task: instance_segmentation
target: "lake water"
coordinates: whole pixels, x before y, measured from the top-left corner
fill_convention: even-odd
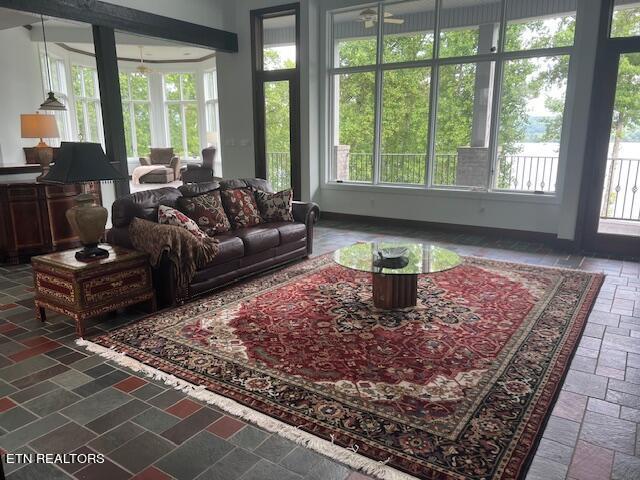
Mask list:
[[[518,155],[531,156],[558,156],[559,148],[559,143],[522,143],[522,152]],[[640,158],[640,142],[622,142],[620,145],[620,149],[619,158],[633,158],[637,159]],[[611,154],[612,145],[609,153]]]

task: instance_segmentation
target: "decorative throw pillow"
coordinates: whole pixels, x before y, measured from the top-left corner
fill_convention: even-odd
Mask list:
[[[238,189],[221,190],[221,196],[224,208],[230,221],[234,228],[240,228],[252,226],[262,223],[262,219],[259,212],[252,190],[248,188],[236,188]]]
[[[210,236],[229,231],[231,226],[223,207],[219,190],[192,197],[182,197],[178,199],[178,206],[180,210],[193,220],[194,220],[200,229]]]
[[[185,229],[198,238],[209,238],[198,226],[195,221],[194,221],[178,210],[164,205],[160,205],[158,211],[158,223],[160,224],[177,226]]]
[[[290,188],[276,193],[270,193],[262,191],[255,191],[256,200],[262,217],[265,222],[293,222],[292,207],[292,196],[293,192]]]

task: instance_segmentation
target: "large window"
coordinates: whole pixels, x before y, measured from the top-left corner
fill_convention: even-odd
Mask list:
[[[69,141],[73,140],[71,131],[69,113],[68,109],[69,105],[69,99],[65,69],[65,64],[63,60],[49,55],[49,63],[47,67],[46,58],[43,50],[40,54],[43,83],[44,89],[48,91],[49,87],[47,83],[48,73],[51,77],[51,89],[54,93],[56,98],[67,107],[67,110],[53,112],[56,118],[57,123],[60,136],[59,141]]]
[[[198,105],[196,91],[196,77],[194,73],[170,73],[163,75],[164,96],[166,112],[166,127],[168,144],[173,147],[176,154],[183,158],[189,157],[194,158],[200,156],[200,143],[198,121]]]
[[[215,70],[213,70],[204,72],[204,80],[206,131],[206,140],[208,145],[215,146],[219,149],[219,109],[218,102],[217,79],[217,75]]]
[[[128,158],[139,157],[148,155],[151,145],[151,125],[149,91],[149,80],[146,74],[135,72],[130,73],[120,72],[119,76],[127,153]]]
[[[103,134],[102,117],[98,85],[97,73],[96,68],[73,64],[71,68],[72,78],[72,83],[75,102],[77,133],[78,140],[82,142],[90,142],[103,143]]]
[[[436,10],[436,0],[414,0],[331,12],[331,47],[333,66],[329,69],[331,134],[329,181],[446,188],[553,193],[556,186],[567,80],[574,39],[576,2],[525,2],[521,0],[506,0],[505,10],[494,0],[441,0]]]

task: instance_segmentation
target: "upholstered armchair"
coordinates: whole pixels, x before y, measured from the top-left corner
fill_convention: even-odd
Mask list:
[[[152,166],[157,166],[157,168],[139,177],[141,183],[168,183],[180,178],[180,158],[174,155],[173,147],[166,148],[151,148],[149,157],[139,157],[140,164],[145,167]]]
[[[214,170],[214,160],[216,151],[216,147],[207,147],[202,150],[202,165],[188,164],[187,167],[182,172],[182,178],[183,184],[194,183],[200,183],[209,182],[214,179],[213,168]]]

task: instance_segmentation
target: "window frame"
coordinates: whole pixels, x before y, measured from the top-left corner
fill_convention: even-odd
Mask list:
[[[378,18],[383,18],[383,7],[404,3],[411,0],[400,0],[392,2],[376,1],[326,11],[327,28],[326,47],[327,60],[325,73],[326,85],[326,144],[327,152],[324,173],[324,185],[341,185],[381,188],[396,187],[415,190],[481,192],[488,193],[557,198],[562,195],[560,186],[563,179],[566,157],[563,153],[563,147],[568,140],[568,127],[569,91],[575,59],[575,32],[573,44],[568,46],[505,51],[507,19],[507,0],[500,0],[500,12],[497,48],[495,52],[464,56],[439,58],[440,40],[440,13],[444,0],[435,0],[432,58],[428,59],[391,63],[384,63],[383,54],[384,47],[383,22],[376,22],[376,60],[375,64],[347,67],[335,66],[336,42],[334,28],[334,15],[367,7],[376,9]],[[538,192],[497,187],[498,154],[498,141],[504,64],[511,60],[556,56],[569,56],[569,63],[560,137],[555,191]],[[433,183],[438,87],[440,66],[467,63],[478,64],[482,62],[495,62],[495,68],[492,92],[489,140],[489,177],[485,188],[454,185],[437,185]],[[380,182],[381,152],[383,78],[385,70],[427,67],[431,70],[425,170],[425,181],[421,184]],[[335,117],[337,112],[335,82],[337,75],[359,72],[375,72],[374,111],[374,139],[372,174],[372,182],[363,182],[335,180],[332,170],[335,139],[337,134]],[[575,17],[579,15],[580,7],[577,3]]]
[[[70,66],[71,74],[70,84],[74,99],[74,105],[76,112],[76,124],[78,139],[82,138],[82,142],[87,142],[90,137],[90,132],[88,107],[89,103],[95,104],[97,124],[98,142],[103,145],[105,144],[102,113],[100,93],[99,88],[97,68],[81,63],[72,62]],[[86,92],[85,75],[85,70],[90,70],[93,77],[94,87],[94,97],[87,96]],[[81,79],[81,95],[77,95],[73,89],[73,71],[74,67],[79,68]],[[84,132],[80,132],[77,123],[77,111],[81,107],[84,120]]]
[[[198,97],[198,91],[197,87],[198,77],[203,75],[199,71],[182,70],[178,71],[172,71],[162,72],[162,78],[163,112],[165,127],[165,137],[166,145],[171,145],[169,118],[169,105],[178,105],[180,108],[182,127],[182,147],[184,155],[180,158],[186,160],[194,160],[200,157],[196,151],[196,156],[190,156],[188,149],[186,113],[187,106],[196,106],[197,116],[200,117],[200,100]],[[167,99],[166,84],[166,76],[175,74],[179,75],[179,88],[180,100],[175,100]],[[195,83],[195,99],[183,99],[183,75],[192,75]],[[201,148],[202,139],[200,137],[200,132],[198,132],[198,140]]]
[[[131,144],[133,157],[129,157],[132,159],[140,158],[140,154],[138,151],[137,132],[137,128],[135,124],[135,105],[147,105],[149,112],[149,119],[150,137],[153,137],[154,126],[151,97],[151,85],[149,74],[145,74],[147,86],[147,100],[142,100],[134,99],[132,95],[131,80],[131,75],[138,72],[134,70],[120,68],[119,73],[121,75],[125,75],[127,79],[127,83],[128,99],[121,98],[124,113],[125,105],[129,112],[129,125],[124,125],[125,129],[130,127],[131,137]]]
[[[54,74],[58,77],[59,86],[63,87],[65,91],[60,88],[57,89],[53,88],[53,79],[52,81],[52,90],[60,102],[66,106],[66,110],[55,111],[54,115],[59,123],[60,139],[51,139],[55,141],[73,141],[73,132],[70,115],[70,101],[69,88],[70,82],[67,76],[67,70],[65,60],[49,52],[48,57],[48,67],[53,78]],[[45,96],[49,90],[48,78],[46,68],[47,57],[41,44],[39,52],[41,63],[41,70],[43,89]]]
[[[204,94],[205,124],[205,132],[213,131],[216,136],[217,148],[219,151],[220,134],[219,101],[217,83],[217,71],[216,67],[211,69],[205,69],[202,73],[203,80],[205,84]],[[214,126],[209,125],[208,107],[211,106],[213,111],[213,120],[215,123],[215,130],[208,130]],[[206,84],[208,75],[211,75],[212,94],[211,98],[208,98]]]

